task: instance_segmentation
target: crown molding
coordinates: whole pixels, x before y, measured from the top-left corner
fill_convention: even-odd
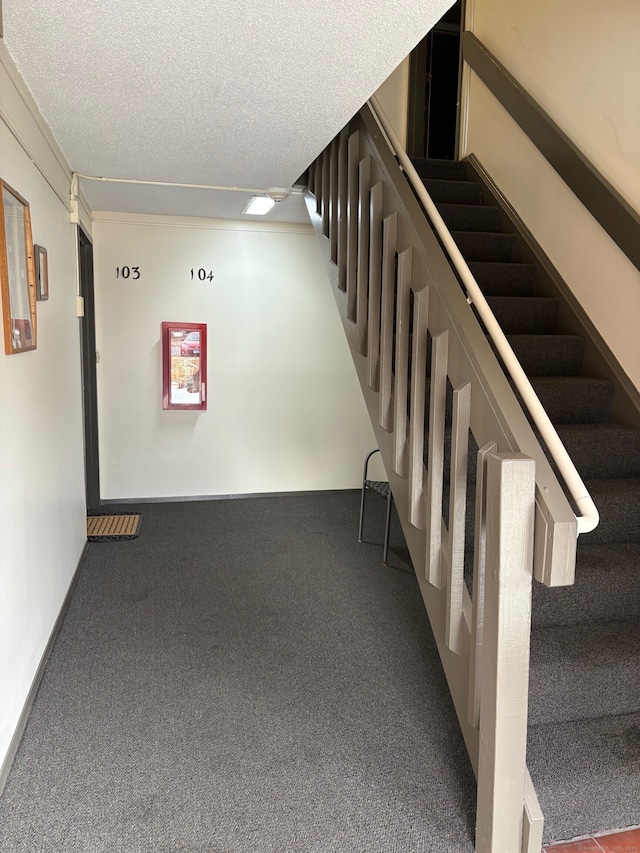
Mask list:
[[[313,235],[313,229],[311,224],[249,221],[195,217],[124,213],[108,211],[92,211],[92,218],[94,223],[122,224],[161,227],[172,227],[220,231],[266,232]]]

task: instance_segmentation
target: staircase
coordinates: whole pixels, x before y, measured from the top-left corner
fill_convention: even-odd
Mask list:
[[[476,853],[540,853],[544,842],[640,824],[640,513],[640,404],[571,294],[523,226],[519,235],[513,225],[517,218],[477,163],[417,162],[429,197],[393,130],[374,102],[367,103],[309,167],[306,201],[381,454],[477,784],[475,842]],[[578,474],[543,410],[528,416],[540,406],[517,362],[511,380],[500,359],[513,360],[505,334],[578,468]],[[597,513],[583,481],[595,500],[602,520],[596,530]],[[480,283],[457,257],[460,250]]]
[[[533,599],[527,763],[545,818],[545,842],[593,832],[640,824],[640,429],[618,421],[611,411],[615,385],[610,378],[590,373],[585,366],[585,340],[566,319],[568,307],[559,294],[551,294],[542,269],[532,262],[526,247],[469,163],[420,160],[413,163],[464,257],[599,509],[601,521],[595,532],[579,537],[575,585],[556,589],[534,584]]]

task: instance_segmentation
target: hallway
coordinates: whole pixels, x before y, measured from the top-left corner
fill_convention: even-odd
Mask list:
[[[141,537],[133,541],[90,545],[62,630],[56,642],[0,807],[0,849],[6,853],[84,853],[88,851],[200,851],[282,853],[325,851],[472,853],[475,784],[451,705],[428,622],[399,527],[392,526],[390,568],[381,566],[384,501],[368,500],[364,544],[356,544],[359,493],[348,491],[265,498],[139,505],[143,518]]]

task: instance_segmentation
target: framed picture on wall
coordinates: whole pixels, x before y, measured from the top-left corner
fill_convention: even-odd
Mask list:
[[[0,178],[0,286],[1,292],[5,354],[15,354],[36,349],[37,342],[35,278],[34,257],[29,206],[25,199]]]
[[[207,407],[206,385],[207,373],[207,324],[162,322],[162,348],[163,410],[174,410],[206,411]]]
[[[48,261],[47,250],[43,247],[38,245],[34,245],[34,259],[36,287],[36,301],[46,301],[49,297],[48,272]]]

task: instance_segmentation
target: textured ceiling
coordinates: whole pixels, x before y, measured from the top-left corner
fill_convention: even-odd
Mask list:
[[[2,0],[5,44],[73,170],[88,175],[233,187],[291,187],[306,167],[451,5],[452,0],[284,0],[191,0],[185,3],[149,0]],[[92,208],[170,214],[173,203],[183,216],[193,192],[83,181],[82,188]],[[241,193],[209,193],[198,201],[216,215],[216,204],[237,205]]]

